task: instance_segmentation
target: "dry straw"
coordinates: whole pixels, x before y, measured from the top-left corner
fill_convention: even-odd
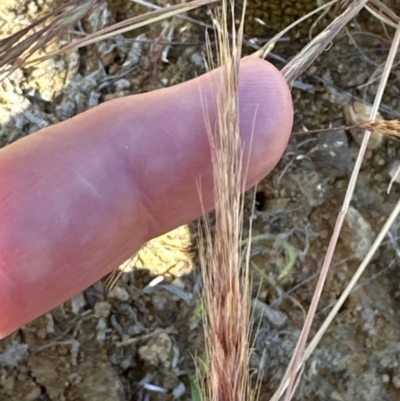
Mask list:
[[[203,398],[212,401],[246,401],[252,399],[249,372],[250,291],[249,268],[249,255],[241,252],[243,216],[243,179],[242,152],[239,127],[238,92],[239,68],[243,30],[244,9],[237,34],[235,27],[234,2],[224,0],[219,17],[215,19],[215,30],[217,38],[217,50],[218,62],[222,67],[220,88],[216,94],[218,113],[218,125],[216,129],[208,123],[208,130],[214,175],[215,214],[214,229],[210,229],[211,222],[205,218],[205,247],[201,251],[201,262],[203,274],[203,298],[205,314],[204,323],[205,329],[206,351],[205,370],[208,376],[200,378]],[[232,30],[228,26],[229,16],[232,22]],[[212,60],[211,50],[208,58]],[[205,117],[207,122],[207,114],[205,108]]]
[[[26,66],[29,58],[39,51],[44,49],[56,40],[69,31],[83,18],[93,12],[105,2],[105,0],[88,0],[81,2],[73,0],[60,6],[48,14],[35,21],[31,24],[12,35],[0,41],[0,71],[7,69],[7,71],[11,72],[19,67]]]
[[[341,210],[338,216],[312,300],[309,309],[306,320],[303,327],[294,353],[281,384],[275,393],[271,400],[278,401],[285,392],[284,401],[289,401],[293,397],[295,389],[300,380],[300,376],[305,362],[313,351],[353,288],[393,223],[400,213],[400,200],[379,234],[371,249],[358,269],[353,278],[339,299],[334,308],[308,347],[306,346],[311,327],[333,257],[340,234],[355,188],[358,176],[367,147],[371,132],[367,130],[364,137],[348,186]],[[291,82],[308,67],[311,62],[318,56],[348,22],[367,4],[368,0],[356,0],[347,7],[343,14],[338,17],[285,66],[283,72],[288,81]],[[398,21],[397,28],[381,79],[372,109],[369,121],[365,123],[365,128],[382,129],[384,125],[375,121],[382,98],[400,41],[400,24]],[[378,2],[373,2],[375,14],[380,9],[379,15],[381,19],[386,21],[386,15],[379,6]],[[396,128],[396,124],[387,122],[386,127]]]
[[[83,18],[93,12],[104,4],[106,0],[71,0],[18,32],[0,41],[0,72],[12,73],[15,69],[42,62],[62,53],[93,44],[111,37],[146,26],[191,10],[218,1],[216,0],[198,0],[159,9],[125,20],[88,35],[44,56],[32,59],[33,55],[40,50],[44,50],[52,43],[69,31]],[[0,79],[4,79],[7,75],[3,74]]]
[[[346,125],[335,127],[324,128],[318,129],[293,132],[294,135],[322,133],[324,132],[329,133],[334,131],[358,129],[371,131],[371,133],[376,134],[399,137],[400,135],[400,120],[396,119],[392,120],[387,120],[365,121],[358,124],[350,125]]]

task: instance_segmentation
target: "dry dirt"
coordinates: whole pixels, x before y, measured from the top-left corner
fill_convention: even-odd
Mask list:
[[[77,401],[190,400],[194,369],[193,356],[203,357],[203,342],[198,294],[200,281],[197,258],[196,224],[191,224],[150,242],[123,267],[125,272],[112,291],[107,290],[103,280],[0,342],[0,399],[18,401]],[[292,352],[306,312],[359,146],[356,137],[344,130],[326,133],[294,135],[280,164],[257,188],[253,254],[254,293],[259,295],[254,309],[258,328],[252,363],[263,379],[261,400],[267,400],[277,386]],[[19,70],[0,85],[0,145],[4,146],[47,125],[59,122],[109,99],[173,85],[203,73],[204,27],[181,19],[174,19],[67,54],[37,66]],[[400,223],[398,221],[307,365],[295,399],[343,401],[394,401],[400,399],[400,300],[399,245]],[[302,77],[293,90],[295,109],[295,132],[346,124],[344,108],[360,100],[370,104],[376,92],[378,78],[394,32],[363,12]],[[398,183],[387,193],[391,172],[398,165],[399,143],[393,138],[380,138],[367,153],[352,204],[317,315],[314,328],[318,327],[348,282],[400,195]],[[272,14],[263,13],[262,2],[250,1],[246,34],[255,46],[261,44],[290,19],[281,18],[282,4],[289,10],[296,9],[294,1],[270,2]],[[0,3],[0,36],[5,37],[55,6],[51,0],[29,0],[18,5],[13,0]],[[66,40],[147,10],[128,1],[115,0],[85,21]],[[279,57],[289,59],[307,40],[309,24],[285,36],[275,49],[271,61],[282,67]],[[399,118],[399,71],[397,65],[392,73],[381,111],[384,118]],[[207,11],[192,12],[192,17],[208,23]],[[171,38],[168,54],[158,40],[162,36]],[[314,31],[321,28],[339,10],[332,10]],[[263,19],[266,25],[255,22],[254,17]],[[245,54],[253,51],[245,45]]]

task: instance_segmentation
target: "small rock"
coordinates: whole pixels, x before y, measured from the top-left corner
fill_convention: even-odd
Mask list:
[[[76,107],[74,102],[70,100],[66,99],[61,104],[56,106],[55,111],[55,115],[58,119],[59,121],[63,121],[68,119],[75,115],[75,109]]]
[[[136,41],[133,41],[131,48],[127,55],[127,61],[124,62],[123,67],[127,68],[131,68],[134,65],[138,64],[140,61],[142,54],[143,42],[140,40],[146,39],[145,35],[143,34],[142,34],[138,36]]]
[[[347,136],[344,131],[335,131],[329,132],[318,137],[315,150],[310,155],[316,167],[324,176],[338,178],[346,175],[349,169],[351,161],[351,152],[349,148]]]
[[[114,84],[116,90],[119,91],[126,89],[129,89],[131,85],[130,81],[126,79],[118,79]]]
[[[158,316],[163,321],[166,326],[172,324],[176,321],[180,308],[179,302],[174,302],[171,298],[170,294],[165,291],[166,290],[162,290],[152,296],[152,302],[154,309]]]
[[[361,102],[356,101],[348,104],[344,107],[344,112],[346,119],[347,124],[352,125],[356,125],[370,120],[371,106]],[[383,139],[383,134],[372,133],[368,145],[368,149],[376,149],[380,147],[382,143]],[[354,128],[349,130],[350,132],[357,143],[361,144],[364,134],[365,130],[361,129]],[[378,113],[375,120],[383,120],[383,117]]]
[[[397,376],[393,376],[392,381],[393,385],[396,389],[400,389],[400,375],[395,375]]]
[[[100,101],[101,94],[97,92],[94,90],[93,89],[90,93],[88,104],[88,107],[91,108],[98,106]]]
[[[84,297],[82,293],[80,293],[76,295],[71,299],[71,308],[72,312],[74,315],[78,315],[83,307],[86,305],[86,302]]]
[[[180,277],[176,277],[172,282],[171,284],[177,287],[182,290],[186,289],[185,288],[185,285],[181,278]]]
[[[82,379],[82,375],[78,373],[74,372],[68,376],[69,381],[74,385],[81,383]]]
[[[267,318],[267,320],[275,326],[279,327],[283,325],[287,320],[287,316],[281,312],[259,300],[260,299],[256,299],[256,298],[252,300],[252,306],[253,310],[257,316],[261,316]]]
[[[104,344],[105,341],[107,336],[107,333],[110,331],[107,326],[107,323],[104,318],[100,318],[98,321],[96,328],[97,329],[97,333],[96,337],[97,341],[101,344]]]
[[[44,328],[40,328],[39,330],[38,328],[37,335],[41,340],[45,340],[47,337],[47,330]]]
[[[372,230],[371,226],[357,210],[354,207],[350,206],[346,216],[344,228],[343,227],[341,238],[344,242],[351,250],[355,258],[362,260],[368,252],[372,244],[374,234]]]
[[[392,181],[398,183],[400,183],[400,162],[398,161],[394,161],[389,168],[389,175]]]
[[[28,351],[28,345],[17,341],[13,341],[10,345],[7,346],[5,350],[0,356],[0,365],[8,366],[12,367],[17,366],[20,361],[25,358]]]
[[[200,67],[204,67],[204,56],[198,52],[196,52],[192,54],[190,58],[192,63],[197,66]]]
[[[111,303],[110,303],[106,301],[100,301],[95,304],[94,313],[97,318],[108,318],[110,314],[112,306]]]
[[[41,389],[40,387],[36,385],[25,397],[25,401],[36,401],[41,395]]]
[[[336,391],[333,391],[331,394],[330,399],[333,401],[343,401],[343,397]]]
[[[116,371],[109,362],[100,362],[95,366],[90,366],[90,368],[86,370],[81,382],[76,386],[79,392],[79,399],[83,401],[126,401],[123,390],[121,381]]]
[[[46,329],[48,334],[53,334],[55,333],[54,320],[54,319],[51,313],[47,313],[45,316],[47,320]]]
[[[302,171],[298,173],[290,175],[291,177],[298,185],[300,191],[306,198],[310,207],[321,206],[326,200],[328,194],[327,191],[327,186],[326,182],[317,171]]]
[[[174,389],[172,393],[172,394],[175,399],[179,398],[186,392],[186,388],[184,384],[185,383],[180,382],[179,383]]]
[[[145,332],[147,330],[141,322],[137,322],[136,324],[130,325],[126,328],[126,332],[128,336],[136,336]]]
[[[124,302],[128,301],[130,297],[129,298],[129,293],[123,288],[119,286],[115,286],[115,287],[111,289],[108,293],[108,297],[113,299],[117,299]]]
[[[92,285],[93,289],[100,294],[103,294],[105,289],[104,285],[103,285],[102,281],[97,281],[96,283]]]
[[[173,343],[170,337],[166,333],[162,333],[155,339],[150,340],[147,344],[139,348],[138,352],[141,359],[149,365],[156,366],[160,364],[168,369],[170,366],[172,357],[173,349]]]

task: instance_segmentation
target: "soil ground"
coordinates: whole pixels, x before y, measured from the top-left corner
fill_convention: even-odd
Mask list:
[[[103,280],[0,342],[0,399],[18,401],[77,401],[190,400],[194,369],[193,356],[203,356],[203,339],[198,299],[200,280],[197,257],[196,226],[194,222],[150,242],[124,266],[124,273],[112,290],[107,290]],[[262,378],[261,400],[268,400],[282,376],[299,334],[359,147],[357,136],[344,130],[313,134],[294,135],[278,167],[257,186],[257,208],[253,223],[254,296],[258,292],[255,314],[259,329],[251,362]],[[178,18],[60,56],[41,65],[19,70],[0,84],[0,145],[4,146],[47,125],[57,123],[109,99],[177,84],[204,72],[202,55],[205,50],[204,26]],[[345,401],[394,401],[400,399],[400,243],[400,222],[397,222],[307,365],[294,399]],[[293,90],[295,109],[294,132],[346,125],[345,108],[373,101],[381,68],[390,45],[394,30],[385,26],[363,11],[296,84]],[[318,327],[348,282],[400,195],[397,182],[388,194],[390,176],[398,165],[399,145],[397,139],[376,137],[373,148],[368,150],[352,204],[322,298],[314,327]],[[271,9],[264,13],[260,2],[249,0],[246,34],[255,46],[262,44],[289,20],[280,17],[283,5],[289,11],[294,2],[269,2]],[[53,8],[54,1],[30,0],[25,2],[3,1],[0,5],[0,36],[5,37]],[[145,11],[145,7],[124,0],[113,0],[77,27],[64,41]],[[285,36],[276,47],[271,61],[282,67],[278,57],[289,59],[307,42],[310,23]],[[397,65],[391,75],[381,111],[384,118],[399,118],[400,75]],[[313,31],[318,32],[340,10],[332,9]],[[208,24],[209,16],[204,8],[189,15]],[[158,38],[171,37],[172,44],[167,55]],[[251,53],[252,49],[245,45],[244,52]],[[265,24],[258,23],[254,18],[261,18]],[[157,278],[163,281],[151,286]]]

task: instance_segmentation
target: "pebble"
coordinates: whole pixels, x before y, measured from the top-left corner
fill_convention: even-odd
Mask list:
[[[47,333],[51,334],[55,333],[54,320],[54,319],[51,313],[47,313],[45,316],[47,320],[46,327],[46,329]]]
[[[72,312],[74,315],[78,315],[83,307],[86,305],[86,302],[84,297],[82,293],[80,293],[76,295],[71,299],[71,308]]]
[[[25,397],[25,401],[33,401],[38,400],[41,395],[41,389],[39,386],[35,386]]]
[[[397,376],[393,376],[392,381],[393,385],[396,389],[400,389],[400,375],[395,375]]]
[[[368,252],[371,247],[373,239],[373,232],[370,224],[353,206],[349,206],[349,209],[346,216],[345,221],[345,226],[342,233],[342,239],[347,246],[352,250],[354,257],[361,260]]]
[[[391,179],[392,180],[397,183],[400,183],[400,163],[399,161],[395,161],[390,165],[389,170],[389,172],[388,172]]]
[[[110,303],[106,301],[100,301],[95,304],[94,313],[97,318],[108,318],[110,314],[112,306],[111,303]]]
[[[333,391],[331,394],[330,400],[331,399],[333,401],[343,401],[343,397],[336,391]]]
[[[364,103],[358,101],[354,101],[344,106],[344,112],[346,119],[347,125],[356,125],[370,120],[370,115],[372,107]],[[368,149],[378,149],[382,145],[383,139],[383,135],[379,134],[373,133],[370,138],[368,145]],[[349,130],[350,132],[357,143],[360,145],[363,139],[365,130],[361,129],[354,128]],[[383,120],[383,117],[378,113],[375,120]]]
[[[159,364],[167,368],[169,367],[172,359],[173,343],[169,335],[165,333],[161,333],[156,340],[152,339],[145,345],[139,348],[138,353],[140,358],[145,362],[150,365],[155,366]]]
[[[175,399],[179,398],[183,395],[184,395],[186,391],[186,387],[185,387],[184,383],[180,382],[179,383],[174,389],[172,393]]]
[[[115,299],[117,299],[124,302],[128,301],[130,297],[128,291],[127,293],[126,289],[119,286],[114,286],[108,293],[108,298]]]
[[[327,177],[337,178],[346,175],[349,170],[351,159],[351,152],[349,148],[348,140],[345,133],[342,129],[341,131],[332,131],[319,136],[316,143],[316,150],[311,153],[311,157],[316,167],[321,174]]]

